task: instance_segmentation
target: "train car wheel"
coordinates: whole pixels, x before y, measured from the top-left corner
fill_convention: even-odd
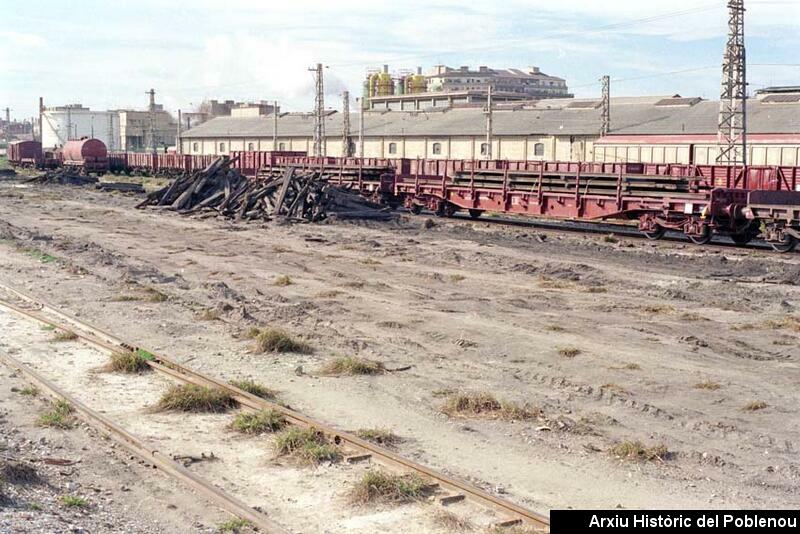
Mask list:
[[[744,231],[744,232],[737,234],[730,235],[731,240],[735,243],[736,246],[744,246],[751,242],[755,238],[757,234],[750,231]]]
[[[484,212],[482,211],[484,210],[474,209],[470,209],[468,210],[469,216],[473,219],[477,219],[481,217]]]
[[[419,215],[422,211],[422,206],[417,204],[412,204],[410,208],[409,209],[410,212],[415,215]]]
[[[704,245],[709,243],[712,241],[713,235],[709,227],[704,227],[703,234],[699,235],[689,235],[687,236],[691,242],[697,245]]]
[[[663,238],[666,233],[666,228],[659,226],[657,226],[655,231],[651,232],[643,232],[646,238],[650,240],[659,240]]]
[[[784,240],[780,242],[770,242],[771,247],[776,251],[782,253],[788,253],[793,251],[797,248],[798,242],[796,238],[792,236],[786,236]]]

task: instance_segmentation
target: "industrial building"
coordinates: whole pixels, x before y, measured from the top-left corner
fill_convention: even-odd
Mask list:
[[[103,141],[110,150],[136,151],[148,148],[151,116],[150,111],[126,110],[95,111],[78,104],[45,108],[42,112],[42,142],[44,148],[53,148],[63,146],[68,140],[90,137]],[[161,105],[155,105],[153,116],[155,147],[160,148],[174,145],[177,133],[177,122]]]
[[[532,66],[526,71],[515,69],[493,69],[482,65],[475,71],[466,66],[455,68],[437,64],[428,74],[422,75],[422,69],[418,67],[416,73],[401,70],[391,75],[388,65],[384,65],[382,70],[369,72],[363,84],[362,109],[374,110],[414,111],[429,108],[449,107],[485,102],[490,88],[495,102],[504,102],[534,100],[550,98],[572,98],[564,79],[542,73],[538,67]]]
[[[676,96],[611,98],[610,103],[611,133],[600,141],[602,101],[598,99],[553,99],[499,106],[493,112],[491,156],[496,159],[528,160],[617,161],[679,163],[713,163],[718,152],[716,137],[720,102]],[[486,142],[486,115],[483,108],[464,107],[409,112],[397,111],[364,111],[363,151],[364,157],[451,159],[480,159],[488,153]],[[213,119],[182,134],[182,150],[188,154],[225,154],[233,150],[288,150],[312,153],[314,116],[307,113],[284,113],[278,115],[277,128],[273,115],[253,117],[222,117]],[[751,163],[794,165],[800,162],[800,98],[792,100],[780,88],[771,92],[763,91],[748,102]],[[342,143],[342,113],[331,113],[326,118],[327,155],[340,156]],[[359,115],[353,113],[351,137],[359,155]]]

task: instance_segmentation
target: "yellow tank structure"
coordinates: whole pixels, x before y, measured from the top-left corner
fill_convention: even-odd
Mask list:
[[[377,93],[378,96],[388,96],[393,95],[394,91],[394,82],[391,76],[388,72],[382,72],[378,74]]]
[[[369,76],[369,80],[370,96],[379,96],[379,85],[380,73],[375,73]]]
[[[427,80],[425,76],[418,74],[410,76],[406,77],[406,94],[416,94],[423,93],[427,92]]]

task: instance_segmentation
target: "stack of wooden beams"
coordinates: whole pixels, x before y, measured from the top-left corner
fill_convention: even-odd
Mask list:
[[[282,175],[248,179],[231,166],[229,158],[218,158],[205,169],[177,179],[168,186],[152,193],[137,207],[153,206],[185,213],[210,212],[238,220],[267,220],[276,217],[314,222],[321,221],[333,213],[341,218],[387,218],[391,216],[384,207],[367,201],[347,188],[333,186],[315,170],[298,171],[295,167],[286,167]]]

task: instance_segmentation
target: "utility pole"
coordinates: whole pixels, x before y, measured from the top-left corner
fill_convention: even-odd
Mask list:
[[[493,115],[492,92],[491,84],[487,90],[487,104],[485,112],[486,118],[486,146],[485,159],[490,160],[492,159],[492,148],[493,126]]]
[[[43,116],[44,108],[43,97],[39,97],[39,108],[38,123],[39,137],[39,141],[43,149],[44,148],[43,131]]]
[[[326,153],[325,120],[324,99],[323,67],[322,63],[318,63],[314,69],[308,70],[314,72],[315,86],[315,107],[314,124],[313,147],[313,156],[318,157],[324,157]]]
[[[5,114],[5,139],[7,145],[10,140],[11,121],[10,120],[10,108],[6,107],[4,110]]]
[[[600,136],[603,137],[609,134],[611,127],[610,102],[610,76],[606,75],[601,78],[602,88],[601,117],[601,125]]]
[[[346,158],[351,157],[351,134],[350,111],[350,105],[349,92],[345,90],[342,94],[343,100],[343,121],[342,156]]]
[[[365,114],[366,110],[363,103],[360,108],[359,117],[359,158],[364,159],[364,128]]]
[[[182,113],[180,109],[178,111],[177,129],[176,138],[176,153],[180,155],[182,152],[182,142],[181,138],[182,134]]]
[[[113,112],[109,111],[108,114],[108,130],[107,134],[108,138],[108,150],[110,151],[114,150],[116,145],[115,141],[114,130],[114,117],[117,112]]]
[[[155,135],[156,123],[156,117],[155,113],[156,109],[155,100],[155,90],[151,88],[150,91],[146,92],[149,96],[149,106],[148,110],[149,128],[149,139],[147,145],[147,149],[154,154],[157,152]]]
[[[729,0],[729,33],[724,56],[720,103],[718,138],[720,153],[716,160],[718,164],[747,166],[747,115],[746,108],[747,92],[746,69],[746,54],[744,32],[744,0]]]
[[[71,105],[67,105],[67,130],[66,141],[68,141],[73,137],[72,132],[72,126],[71,111],[72,107]]]
[[[278,103],[276,99],[273,105],[273,143],[272,150],[277,152],[278,148]]]

